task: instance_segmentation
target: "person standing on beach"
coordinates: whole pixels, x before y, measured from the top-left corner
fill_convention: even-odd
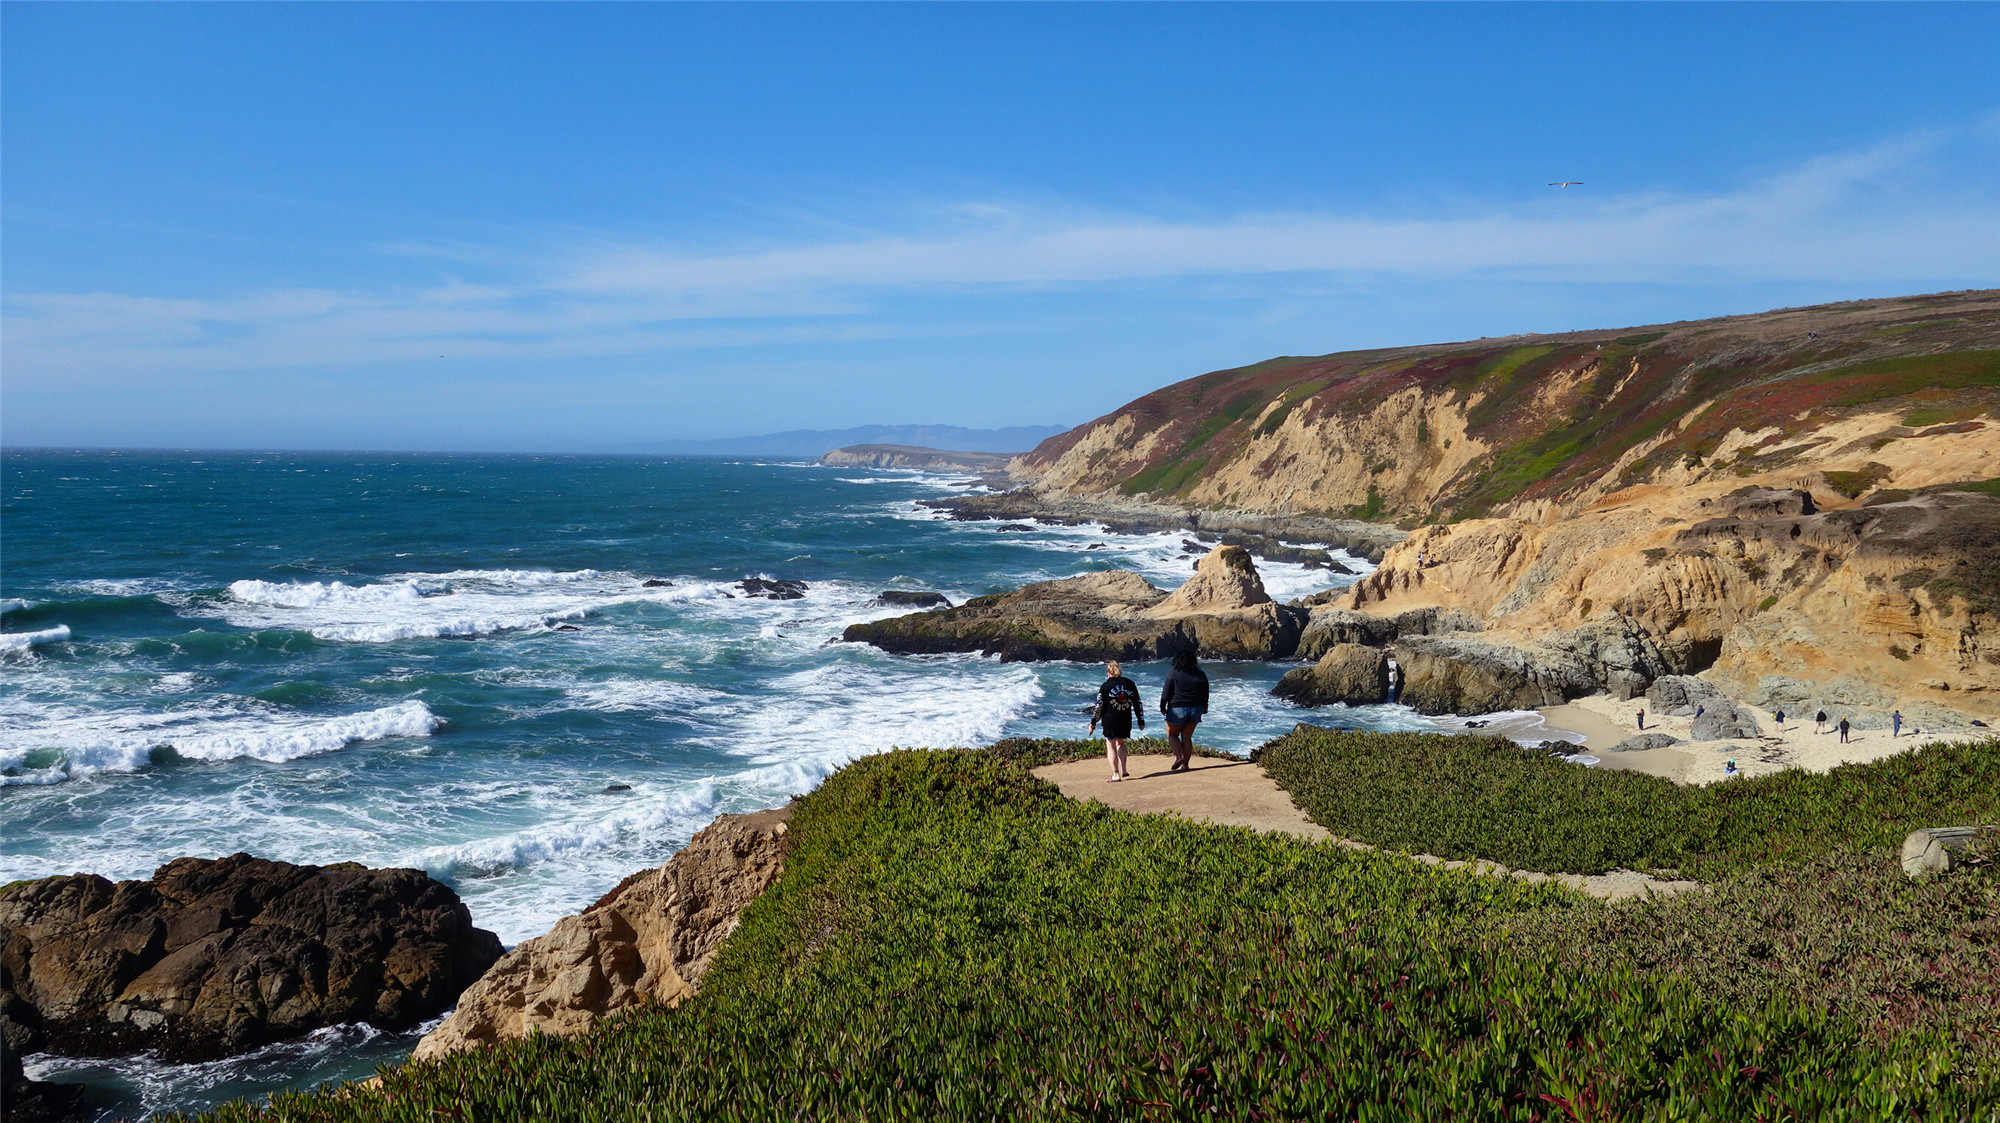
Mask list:
[[[1645,729],[1645,710],[1642,708],[1637,711],[1637,725],[1639,730],[1642,731]]]
[[[1839,741],[1843,744],[1849,743],[1850,723],[1846,717],[1842,717],[1838,723]]]
[[[1167,723],[1168,741],[1174,753],[1174,762],[1169,768],[1170,773],[1189,770],[1193,747],[1192,732],[1208,708],[1209,683],[1206,675],[1197,665],[1194,650],[1182,650],[1173,657],[1172,667],[1164,681],[1160,698],[1160,707]]]
[[[1826,725],[1828,720],[1828,716],[1824,710],[1818,710],[1815,716],[1815,734],[1823,734],[1826,730]]]
[[[1126,743],[1130,736],[1135,719],[1140,729],[1144,730],[1145,722],[1136,683],[1123,676],[1120,662],[1112,661],[1106,664],[1106,680],[1099,687],[1091,721],[1092,732],[1102,725],[1106,748],[1106,756],[1111,772],[1108,782],[1117,782],[1128,777]]]
[[[1780,732],[1784,731],[1785,712],[1780,709],[1775,711],[1774,716],[1775,722]]]
[[[1899,737],[1903,718],[1898,709],[1892,713],[1892,739]]]

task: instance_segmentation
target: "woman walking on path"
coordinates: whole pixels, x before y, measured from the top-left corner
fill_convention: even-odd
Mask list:
[[[1168,740],[1176,758],[1169,772],[1189,770],[1193,747],[1192,732],[1208,708],[1209,683],[1206,674],[1198,667],[1193,650],[1183,650],[1174,655],[1172,667],[1165,678],[1159,704],[1167,722]]]
[[[1144,730],[1145,722],[1136,683],[1123,676],[1119,661],[1106,663],[1106,681],[1100,685],[1092,712],[1091,727],[1093,732],[1102,724],[1106,747],[1106,756],[1111,772],[1108,782],[1120,781],[1128,776],[1126,744],[1131,734],[1135,718],[1140,729]]]

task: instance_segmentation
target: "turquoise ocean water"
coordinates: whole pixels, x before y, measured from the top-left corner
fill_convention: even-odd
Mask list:
[[[896,746],[980,745],[1010,735],[1082,736],[1098,666],[1005,664],[973,656],[905,657],[834,641],[846,624],[893,614],[871,603],[884,588],[928,589],[961,599],[1101,568],[1130,568],[1169,588],[1191,572],[1180,534],[1105,534],[1101,528],[947,522],[915,502],[977,488],[969,478],[788,463],[654,458],[267,453],[17,452],[5,453],[0,553],[0,882],[82,871],[135,879],[175,856],[246,852],[287,861],[421,867],[454,886],[480,923],[514,945],[587,905],[633,870],[661,862],[716,814],[774,806],[855,757]],[[31,1075],[89,1082],[105,1115],[131,1116],[363,1074],[406,1053],[415,1039],[352,1026],[207,1066],[31,1057]],[[1269,697],[1283,665],[1208,663],[1215,695],[1201,741],[1242,752],[1306,719],[1388,729],[1461,727],[1389,705],[1315,716]],[[1355,580],[1293,565],[1259,563],[1269,591],[1281,600]],[[756,576],[806,581],[803,600],[746,598],[735,583]],[[1495,726],[1527,740],[1543,734],[1534,715],[1498,715]],[[1158,683],[1163,665],[1127,667],[1142,686]]]

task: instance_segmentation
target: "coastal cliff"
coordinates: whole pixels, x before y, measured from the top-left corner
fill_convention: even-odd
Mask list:
[[[1451,662],[1537,646],[1576,651],[1579,629],[1628,633],[1636,664],[1556,677],[1537,691],[1559,697],[1602,687],[1638,691],[1657,674],[1704,672],[1758,705],[1842,704],[1993,716],[2000,710],[2000,429],[2000,292],[1987,291],[1831,305],[1669,325],[1279,359],[1179,382],[1046,442],[1011,465],[1027,486],[1004,499],[1018,508],[1148,505],[1209,517],[1394,522],[1411,536],[1382,550],[1382,567],[1338,603],[1315,609],[1387,616],[1422,607],[1462,608],[1485,624],[1480,639],[1424,639],[1410,651]]]

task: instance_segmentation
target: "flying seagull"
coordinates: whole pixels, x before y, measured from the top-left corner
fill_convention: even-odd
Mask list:
[[[1582,185],[1583,181],[1563,181],[1559,182],[1553,182],[1547,185],[1565,189],[1570,186],[1577,186]]]

